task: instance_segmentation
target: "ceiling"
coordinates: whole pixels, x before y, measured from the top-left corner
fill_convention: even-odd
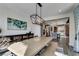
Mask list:
[[[56,19],[48,21],[46,23],[51,25],[52,26],[63,25],[67,23],[68,19],[68,17],[63,18],[57,19]]]
[[[42,8],[42,17],[48,17],[60,14],[68,13],[68,12],[72,11],[77,4],[69,3],[42,3],[43,7]],[[19,14],[26,15],[24,16],[28,17],[32,14],[35,14],[36,10],[35,12],[36,8],[36,4],[32,3],[15,3],[17,4],[13,3],[8,3],[10,4],[0,4],[0,8],[2,8],[6,10],[7,9],[8,9]],[[38,15],[39,13],[39,7],[38,9]]]

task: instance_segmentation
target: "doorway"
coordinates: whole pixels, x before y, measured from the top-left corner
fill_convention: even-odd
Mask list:
[[[55,32],[54,31],[58,33],[56,34],[60,34],[59,37],[60,35],[60,39],[58,41],[59,47],[62,48],[63,48],[63,53],[68,55],[69,43],[69,28],[70,30],[69,25],[69,17],[65,18],[59,19],[57,19],[49,21],[48,22],[52,27],[53,31],[51,32]]]

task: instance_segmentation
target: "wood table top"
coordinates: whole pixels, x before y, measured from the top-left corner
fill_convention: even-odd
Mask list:
[[[35,38],[32,38],[28,40],[21,41],[21,43],[22,43],[26,46],[28,45],[28,47],[27,50],[24,52],[24,55],[21,56],[33,56],[36,55],[45,46],[52,40],[52,37],[35,37]],[[21,48],[20,47],[17,47],[17,50],[14,50],[16,51]],[[15,54],[18,56],[16,53],[13,52]],[[10,50],[12,52],[10,49],[7,49]],[[23,49],[22,49],[23,52]],[[9,47],[8,48],[9,48]],[[19,52],[18,53],[19,53]]]

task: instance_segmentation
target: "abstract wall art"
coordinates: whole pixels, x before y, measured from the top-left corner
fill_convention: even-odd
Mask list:
[[[27,22],[26,22],[12,18],[7,18],[7,26],[9,30],[26,30],[27,28]]]

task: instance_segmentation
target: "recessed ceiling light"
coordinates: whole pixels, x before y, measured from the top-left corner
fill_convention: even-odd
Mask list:
[[[60,9],[57,11],[62,12],[62,10]]]

